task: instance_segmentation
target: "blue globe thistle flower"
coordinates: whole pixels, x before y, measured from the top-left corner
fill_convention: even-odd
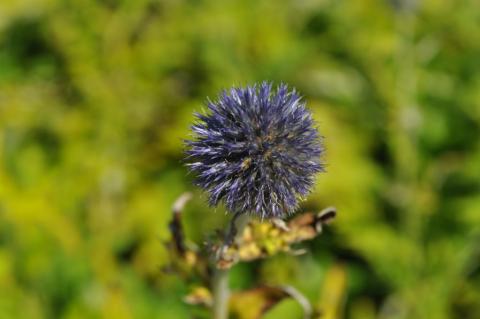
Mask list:
[[[320,159],[323,152],[323,146],[310,113],[296,91],[281,83],[274,91],[270,83],[264,82],[260,85],[233,88],[222,93],[216,102],[208,101],[208,114],[195,114],[198,120],[191,128],[194,134],[194,139],[186,142],[188,147],[187,154],[191,161],[188,165],[197,176],[197,184],[209,193],[209,204],[215,206],[222,200],[231,213],[251,213],[262,218],[278,218],[294,212],[300,199],[308,194],[314,182],[314,177],[317,172],[323,171],[324,166]]]

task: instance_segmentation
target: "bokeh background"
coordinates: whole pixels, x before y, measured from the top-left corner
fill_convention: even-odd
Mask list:
[[[210,209],[182,163],[182,139],[187,138],[194,111],[201,111],[206,97],[215,98],[220,89],[265,80],[288,83],[300,90],[317,120],[327,148],[328,173],[320,174],[315,190],[300,210],[313,212],[334,204],[340,215],[326,233],[306,246],[310,253],[300,257],[281,255],[254,264],[235,267],[230,281],[235,290],[261,284],[291,284],[324,310],[325,318],[463,318],[480,318],[480,5],[479,1],[291,0],[198,0],[84,0],[1,0],[0,5],[0,318],[201,318],[203,312],[181,301],[190,284],[160,270],[169,260],[163,242],[167,239],[171,205],[182,192],[193,191],[195,198],[185,211],[185,226],[190,239],[200,244],[205,236],[227,221],[223,208]],[[269,318],[301,318],[301,309],[292,301],[284,301],[269,314]]]

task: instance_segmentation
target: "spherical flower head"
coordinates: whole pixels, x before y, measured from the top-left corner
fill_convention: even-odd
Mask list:
[[[271,83],[263,82],[262,84],[244,87],[236,87],[222,93],[216,101],[208,101],[208,114],[196,114],[197,121],[192,127],[194,138],[186,142],[190,168],[197,176],[197,184],[209,193],[209,203],[214,207],[222,200],[231,213],[251,213],[261,218],[281,218],[295,211],[300,200],[310,192],[314,182],[315,174],[324,169],[321,159],[323,148],[321,140],[311,115],[298,93],[282,84],[273,90]]]

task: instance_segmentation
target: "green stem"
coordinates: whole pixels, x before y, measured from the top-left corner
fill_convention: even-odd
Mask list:
[[[213,290],[213,319],[228,319],[228,303],[230,294],[229,287],[229,269],[221,269],[215,268],[212,286]]]
[[[214,259],[214,273],[212,282],[213,300],[213,319],[228,319],[228,307],[230,294],[229,285],[229,269],[218,269]],[[225,239],[225,245],[220,249],[225,249],[230,245],[234,243],[236,239],[242,235],[244,228],[248,222],[249,218],[248,214],[237,214],[231,219],[229,231]]]

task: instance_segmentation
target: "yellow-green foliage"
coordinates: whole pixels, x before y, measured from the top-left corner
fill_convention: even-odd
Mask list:
[[[167,240],[171,203],[186,189],[197,192],[184,217],[187,236],[200,243],[206,234],[223,225],[227,219],[222,209],[209,210],[182,163],[182,139],[187,138],[193,110],[200,111],[206,96],[214,97],[221,88],[263,80],[284,81],[300,89],[312,111],[326,140],[328,173],[319,175],[317,187],[301,210],[319,210],[325,206],[336,205],[339,214],[334,226],[307,247],[312,253],[299,257],[282,255],[250,265],[236,265],[231,280],[234,288],[247,288],[259,283],[290,284],[303,291],[314,304],[322,305],[328,318],[478,318],[480,314],[480,12],[477,1],[436,0],[372,0],[350,1],[328,0],[83,0],[1,0],[0,5],[0,318],[189,318],[206,315],[181,301],[189,287],[179,278],[160,272],[169,257],[161,241]],[[300,312],[292,302],[272,310],[270,317],[297,318]]]

